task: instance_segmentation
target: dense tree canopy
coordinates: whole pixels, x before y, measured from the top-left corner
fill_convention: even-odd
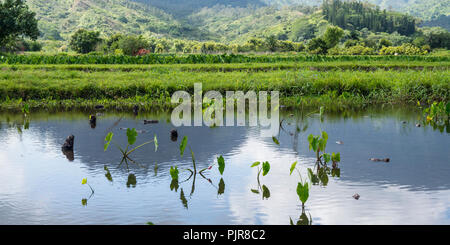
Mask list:
[[[79,53],[88,53],[94,51],[97,45],[101,41],[100,37],[100,33],[96,31],[89,31],[84,29],[80,29],[72,35],[69,43],[71,48],[75,51]]]
[[[26,5],[23,0],[5,0],[0,2],[0,46],[3,47],[8,42],[13,41],[20,36],[24,37],[28,37],[34,40],[39,36],[39,29],[38,31],[37,21],[35,17],[35,13],[31,12]]]
[[[415,33],[415,19],[408,15],[393,13],[389,13],[385,10],[381,11],[379,7],[373,8],[362,2],[356,1],[325,0],[322,7],[326,19],[331,23],[345,29],[355,30],[359,30],[363,28],[368,28],[368,30],[376,32],[385,32],[390,33],[397,32],[403,35],[410,35]]]

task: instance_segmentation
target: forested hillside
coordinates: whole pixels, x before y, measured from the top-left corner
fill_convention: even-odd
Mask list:
[[[146,5],[125,0],[28,0],[27,3],[32,11],[36,12],[39,23],[39,28],[43,35],[41,38],[51,40],[67,40],[72,33],[79,28],[94,29],[99,31],[104,35],[110,35],[116,33],[125,33],[139,35],[150,35],[159,34],[182,38],[201,38],[202,33],[187,26],[169,14],[159,9]]]

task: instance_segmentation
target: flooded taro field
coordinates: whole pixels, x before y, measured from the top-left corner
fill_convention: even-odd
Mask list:
[[[97,117],[96,126],[89,123],[90,112],[34,112],[26,117],[19,113],[0,113],[0,177],[2,184],[0,191],[0,224],[146,224],[150,222],[154,224],[273,224],[277,225],[304,224],[320,225],[341,224],[450,224],[450,147],[449,127],[435,128],[428,125],[415,125],[421,122],[421,112],[412,108],[368,108],[361,112],[326,113],[321,120],[318,114],[299,111],[282,111],[280,115],[281,129],[275,139],[260,136],[261,127],[174,127],[170,120],[170,113],[142,113],[137,115],[96,111]],[[309,147],[308,135],[319,135],[322,130],[328,133],[327,153],[340,152],[339,166],[328,166],[324,173],[312,176],[308,199],[303,208],[296,189],[300,176],[307,180],[308,168],[315,169],[316,155]],[[128,128],[136,128],[136,146],[157,137],[158,144],[149,143],[134,151],[130,156],[134,161],[121,162],[123,155],[115,144],[126,148]],[[68,135],[74,135],[74,152],[63,152],[61,148]],[[251,167],[254,162],[270,162],[270,172],[258,176],[258,167]],[[170,172],[171,166],[178,166],[180,181],[173,182]],[[205,170],[194,175],[185,169],[193,167],[191,151],[195,157],[196,168]],[[110,131],[114,134],[113,142],[105,152],[105,138]],[[187,146],[183,156],[180,155],[180,145],[186,135]],[[221,155],[225,163],[223,174],[216,166]],[[295,161],[298,172],[290,173],[291,166]],[[144,120],[158,120],[158,122],[144,124]],[[170,134],[173,129],[177,129],[178,137]],[[84,178],[88,185],[81,185]]]

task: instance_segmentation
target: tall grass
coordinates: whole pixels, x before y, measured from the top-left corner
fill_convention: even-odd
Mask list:
[[[193,94],[193,83],[203,83],[203,91],[216,90],[223,94],[227,91],[271,91],[275,90],[280,91],[280,98],[291,106],[298,106],[302,103],[309,103],[305,100],[298,100],[302,97],[310,99],[319,98],[330,103],[358,104],[367,103],[414,103],[418,101],[449,101],[450,77],[447,70],[430,71],[426,70],[413,70],[391,71],[379,70],[367,72],[363,71],[341,71],[281,70],[266,72],[233,71],[225,73],[215,72],[192,72],[174,69],[118,72],[101,71],[89,72],[75,70],[57,69],[51,70],[29,69],[21,69],[19,65],[14,69],[4,69],[0,74],[0,102],[7,104],[14,100],[35,101],[44,101],[55,103],[60,100],[84,102],[85,100],[96,101],[109,101],[121,101],[125,104],[131,104],[136,101],[145,103],[170,104],[170,97],[175,91],[183,90]]]
[[[225,54],[221,55],[205,54],[176,55],[174,54],[149,54],[151,55],[139,56],[109,55],[10,55],[0,56],[0,63],[9,64],[213,64],[236,63],[266,63],[289,62],[321,62],[344,61],[415,61],[438,62],[446,62],[450,61],[450,56],[406,56],[402,55],[396,56],[331,56],[305,55],[245,55]]]

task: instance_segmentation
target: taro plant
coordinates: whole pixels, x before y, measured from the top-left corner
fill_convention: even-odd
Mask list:
[[[331,155],[327,153],[325,153],[325,151],[327,144],[328,138],[328,134],[324,131],[322,131],[321,135],[314,135],[310,134],[308,137],[309,147],[309,149],[314,151],[316,154],[316,163],[319,167],[322,166],[326,167],[328,162],[332,162],[332,164],[333,168],[337,168],[337,165],[340,161],[340,153],[334,153],[334,151]]]
[[[179,181],[179,176],[180,170],[186,171],[190,171],[190,176],[185,180],[180,183],[186,182],[193,178],[192,187],[190,195],[194,194],[195,187],[195,183],[197,174],[199,174],[202,178],[206,180],[219,190],[217,191],[221,193],[221,185],[224,187],[223,178],[219,184],[219,187],[214,186],[211,179],[205,177],[203,174],[204,171],[212,169],[215,164],[212,165],[197,172],[197,167],[194,153],[190,147],[189,148],[191,153],[192,163],[192,168],[181,169],[179,170],[177,166],[171,166],[170,173],[172,180],[170,187],[172,191],[174,188],[176,192],[179,185],[178,179]],[[225,161],[223,156],[218,156],[217,160],[218,170],[222,176],[225,169]],[[180,144],[180,156],[182,157],[187,146],[188,139],[187,136],[184,136]]]
[[[261,189],[263,199],[266,198],[266,199],[270,197],[270,192],[267,186],[263,185],[261,186],[260,182],[260,178],[261,172],[263,176],[265,176],[269,173],[270,169],[270,165],[268,161],[267,161],[262,163],[260,162],[256,162],[251,165],[251,168],[256,167],[258,167],[257,179],[258,185],[258,189],[251,189],[252,192],[256,194],[259,194]]]
[[[137,139],[138,134],[135,128],[131,128],[133,129],[127,129],[126,136],[127,134],[127,146],[124,148],[121,147],[112,140],[114,134],[110,131],[105,138],[104,151],[106,152],[109,147],[109,146],[112,142],[120,151],[123,155],[122,159],[119,165],[120,166],[124,161],[126,164],[128,170],[128,161],[130,161],[140,166],[139,164],[130,158],[130,154],[137,150],[138,149],[148,144],[153,142],[155,146],[155,151],[157,151],[158,145],[158,143],[156,135],[155,135],[153,140],[144,143],[131,149],[130,149],[135,143]]]
[[[86,206],[89,199],[93,196],[95,192],[94,190],[87,181],[87,178],[83,178],[81,184],[84,185],[88,185],[91,191],[91,195],[87,198],[83,198],[82,201],[82,205],[85,206]]]
[[[305,180],[304,182],[300,171],[296,168],[297,162],[295,162],[291,165],[290,170],[290,174],[291,176],[295,169],[296,170],[299,176],[300,180],[298,183],[296,191],[299,198],[302,203],[302,209],[304,209],[304,206],[309,197],[309,183]]]
[[[427,124],[431,124],[433,126],[444,126],[449,125],[450,115],[450,102],[445,103],[441,101],[442,102],[436,103],[438,102],[433,102],[428,108],[423,109],[423,114],[425,118]],[[418,101],[418,105],[420,106],[420,104]]]

